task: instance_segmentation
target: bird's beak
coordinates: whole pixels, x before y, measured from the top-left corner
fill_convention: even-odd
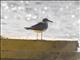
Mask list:
[[[53,23],[53,21],[48,20],[48,21]]]

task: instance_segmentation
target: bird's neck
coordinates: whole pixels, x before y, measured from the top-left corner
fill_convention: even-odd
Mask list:
[[[42,23],[46,23],[48,22],[44,22]]]

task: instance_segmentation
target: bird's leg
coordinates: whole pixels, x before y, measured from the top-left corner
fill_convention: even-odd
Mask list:
[[[37,33],[37,41],[38,39],[38,31]]]
[[[41,31],[41,39],[42,41],[43,34]]]

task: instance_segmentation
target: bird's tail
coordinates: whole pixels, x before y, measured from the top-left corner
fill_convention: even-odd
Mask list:
[[[24,27],[25,29],[30,30],[32,28],[28,27]]]

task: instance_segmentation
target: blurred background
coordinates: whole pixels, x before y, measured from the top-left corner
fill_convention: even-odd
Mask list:
[[[1,1],[1,23],[0,21],[1,27],[1,36],[7,38],[16,38],[27,39],[25,38],[30,39],[36,39],[36,33],[32,31],[26,30],[25,31],[24,27],[29,27],[41,21],[42,21],[43,18],[47,18],[52,21],[54,21],[54,23],[49,23],[49,27],[47,31],[44,32],[43,39],[75,39],[79,40],[80,39],[79,35],[80,35],[79,31],[80,33],[80,1]]]

